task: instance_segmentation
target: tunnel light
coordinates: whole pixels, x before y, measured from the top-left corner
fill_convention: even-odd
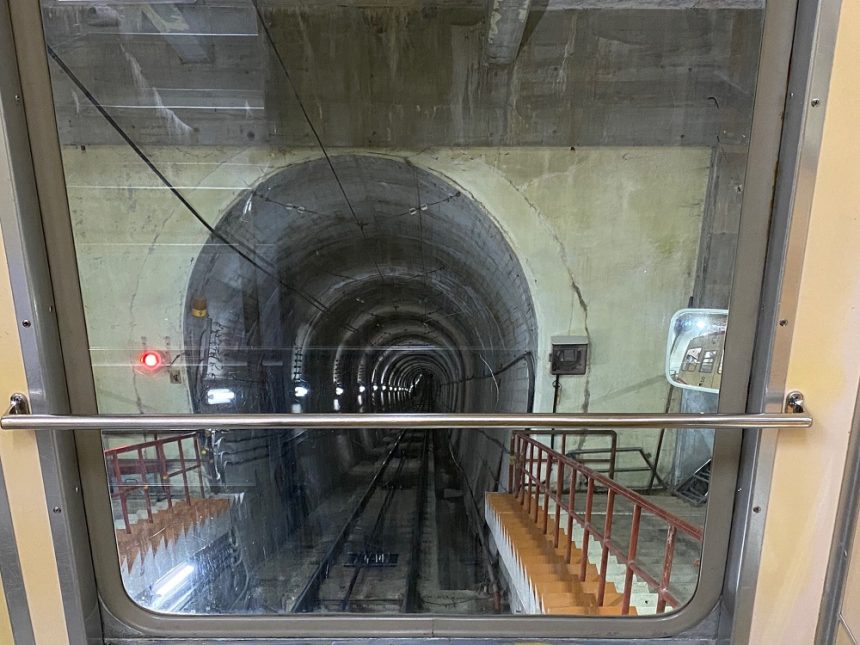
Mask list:
[[[210,405],[221,405],[230,403],[235,400],[235,392],[226,388],[216,388],[207,390],[207,403]]]
[[[359,393],[363,393],[366,391],[366,387],[363,385],[359,385],[358,389]]]
[[[359,394],[357,397],[357,402],[359,406],[363,405],[363,399],[362,395]]]
[[[382,387],[382,391],[386,391],[387,390],[387,386],[385,385],[380,386]]]
[[[335,398],[333,401],[333,408],[336,412],[340,411],[340,404],[339,399]]]
[[[373,385],[372,388],[374,392],[378,391],[378,387],[377,385]]]
[[[301,398],[305,397],[309,393],[309,389],[307,387],[299,385],[300,386],[296,386],[294,392],[296,397]]]
[[[195,569],[194,564],[186,563],[168,574],[153,586],[153,595],[155,600],[154,607],[159,608],[179,589],[186,584],[192,575]]]
[[[140,354],[139,359],[140,365],[149,370],[153,371],[159,368],[163,364],[164,360],[162,355],[160,352],[153,350],[146,350]]]
[[[336,386],[335,391],[336,395],[339,396],[343,395],[344,391],[344,389],[340,386]]]

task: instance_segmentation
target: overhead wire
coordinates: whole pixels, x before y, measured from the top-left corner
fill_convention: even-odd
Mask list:
[[[48,45],[47,50],[50,57],[112,128],[159,180],[197,221],[213,236],[250,264],[274,280],[284,288],[296,294],[312,306],[322,312],[326,313],[330,310],[326,305],[311,295],[282,279],[272,263],[241,241],[231,239],[209,223],[131,137],[52,47]],[[270,264],[270,268],[264,267],[262,263]],[[351,332],[355,330],[347,326]]]
[[[291,90],[301,113],[327,164],[348,209],[365,242],[369,241],[365,229],[366,224],[361,221],[348,195],[326,147],[316,127],[313,122],[283,57],[275,42],[268,25],[261,11],[258,0],[250,0],[266,39]],[[373,258],[375,268],[381,280],[385,283],[385,279],[377,260]]]
[[[296,294],[314,307],[326,313],[329,308],[309,294],[283,280],[274,270],[263,266],[261,262],[272,264],[265,258],[260,257],[256,251],[240,240],[233,240],[206,221],[202,214],[197,210],[134,140],[108,111],[54,49],[48,44],[48,54],[70,80],[126,144],[197,221],[213,236],[250,264],[278,282],[282,287]]]

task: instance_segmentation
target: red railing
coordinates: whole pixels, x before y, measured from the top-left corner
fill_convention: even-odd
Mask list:
[[[163,492],[169,509],[173,506],[173,490],[172,478],[182,475],[182,495],[189,504],[191,500],[191,490],[188,473],[196,469],[199,487],[199,496],[205,498],[200,447],[196,433],[186,433],[104,450],[105,459],[111,481],[111,499],[119,499],[126,534],[131,532],[128,508],[128,496],[141,490],[149,523],[153,521],[153,506],[149,478],[149,474],[155,474],[159,480],[159,490]],[[184,440],[191,440],[195,455],[186,457],[183,445]],[[132,474],[140,477],[140,483],[123,483],[123,474]],[[176,443],[177,457],[167,458],[165,447]],[[155,458],[149,456],[154,448]],[[177,465],[177,470],[169,470]]]
[[[560,444],[559,452],[563,455],[567,456],[567,443],[568,437],[584,437],[589,438],[599,436],[608,437],[610,443],[609,448],[593,450],[594,453],[608,454],[608,457],[580,457],[579,463],[587,463],[606,464],[608,477],[614,480],[617,463],[617,434],[616,430],[584,429],[578,430],[556,430],[535,432],[531,435],[549,436],[550,448],[555,450],[557,439]]]
[[[567,512],[565,563],[572,563],[573,540],[572,535],[574,520],[583,528],[579,576],[584,582],[587,574],[589,542],[592,538],[601,545],[597,605],[603,607],[607,572],[610,553],[625,567],[625,574],[621,614],[629,614],[634,573],[643,579],[658,596],[657,613],[664,613],[667,604],[676,609],[681,603],[669,590],[675,549],[678,533],[685,534],[700,543],[703,538],[701,528],[673,515],[642,496],[618,484],[611,479],[552,449],[523,432],[515,432],[512,437],[509,477],[512,492],[545,535],[550,531],[549,512],[550,501],[555,502],[553,547],[558,548],[560,541],[562,508]],[[642,512],[648,512],[667,526],[662,570],[659,579],[643,568],[637,560]],[[627,545],[620,545],[612,540],[614,505],[618,496],[632,503],[632,521]],[[606,489],[606,503],[605,516],[602,529],[592,522],[595,488],[598,484]],[[578,478],[585,479],[585,495],[584,512],[576,512]]]

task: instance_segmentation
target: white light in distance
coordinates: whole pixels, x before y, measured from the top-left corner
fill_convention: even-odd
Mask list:
[[[207,403],[210,405],[221,405],[230,403],[235,400],[235,392],[226,388],[215,388],[207,390]]]

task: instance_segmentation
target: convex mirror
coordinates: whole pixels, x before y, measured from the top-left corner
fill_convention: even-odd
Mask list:
[[[719,392],[723,363],[723,357],[728,311],[720,309],[701,309],[690,308],[680,310],[673,315],[669,328],[665,367],[666,377],[671,384],[680,388],[715,393]]]

